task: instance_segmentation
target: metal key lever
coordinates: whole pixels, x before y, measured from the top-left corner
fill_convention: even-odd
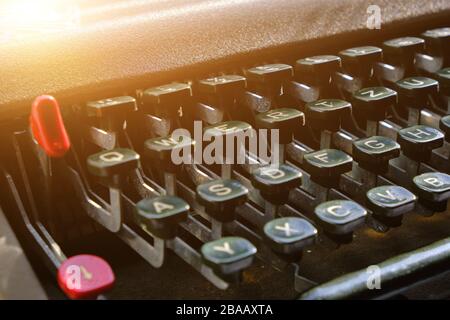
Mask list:
[[[226,289],[227,287],[226,283],[216,276],[203,264],[199,254],[189,245],[180,238],[176,236],[176,229],[179,223],[187,219],[189,207],[182,199],[172,196],[163,196],[150,199],[144,199],[138,202],[135,207],[136,211],[135,216],[137,221],[146,233],[153,237],[155,249],[154,253],[159,262],[163,263],[164,251],[165,246],[173,250],[179,256],[198,271],[206,278],[219,288]],[[134,205],[130,200],[130,206],[134,208]]]
[[[135,187],[141,198],[151,197],[160,195],[164,190],[151,180],[147,177],[143,175],[140,168],[137,168],[135,171],[130,173],[129,176],[132,182],[132,183]]]
[[[284,270],[289,263],[271,252],[266,246],[261,236],[246,227],[238,221],[233,221],[223,225],[223,229],[228,231],[229,233],[243,237],[251,240],[252,243],[255,244],[258,250],[257,256],[262,260],[271,265],[277,270]],[[212,225],[212,229],[209,229],[193,217],[189,217],[187,222],[180,224],[186,229],[203,242],[207,242],[217,238],[213,233],[214,229],[214,220],[205,212],[203,207],[199,206],[195,200],[195,193],[186,186],[180,182],[178,182],[178,189],[180,190],[180,194],[191,204],[196,213],[205,219],[211,221]],[[268,221],[263,214],[249,202],[244,203],[246,204],[237,207],[236,212],[239,216],[255,223],[258,228],[262,230],[264,224]]]
[[[397,256],[378,264],[381,276],[386,285],[384,286],[385,290],[371,290],[374,297],[388,298],[397,296],[404,289],[408,288],[410,281],[406,282],[397,280],[413,280],[415,283],[417,278],[410,276],[425,270],[429,269],[429,267],[436,266],[444,262],[448,262],[450,258],[450,239],[446,238],[424,247]],[[335,279],[317,286],[303,293],[299,298],[303,300],[317,300],[355,298],[359,295],[367,293],[368,289],[367,284],[367,267],[363,269],[347,274]],[[393,284],[394,286],[388,285]]]
[[[155,239],[155,243],[153,247],[145,240],[141,237],[127,225],[123,223],[122,218],[124,207],[129,213],[134,205],[127,197],[120,193],[114,196],[116,204],[121,202],[120,209],[111,211],[112,205],[97,197],[95,201],[88,195],[93,193],[89,189],[89,187],[85,187],[81,177],[75,169],[68,167],[69,176],[77,193],[83,207],[88,215],[107,229],[114,233],[138,253],[154,267],[161,267],[164,260],[164,243]]]
[[[100,205],[89,197],[89,193],[93,191],[88,191],[84,186],[82,179],[76,170],[68,166],[68,169],[69,176],[74,188],[77,193],[82,205],[86,211],[88,215],[107,229],[112,232],[117,232],[121,229],[122,223],[122,210],[121,191],[114,188],[110,188],[110,192],[111,200],[110,204],[104,203]]]
[[[26,211],[23,203],[13,179],[11,175],[7,172],[2,172],[5,176],[10,190],[18,208],[22,221],[23,219],[24,224],[28,231],[35,240],[37,244],[41,249],[41,253],[45,254],[46,260],[50,262],[49,266],[54,269],[59,267],[66,257],[56,242],[51,236],[39,220],[30,220],[28,213]],[[35,207],[34,203],[31,199],[31,209],[33,212],[37,210]],[[35,212],[33,216],[37,215]],[[28,185],[27,181],[25,185]]]
[[[204,265],[200,255],[189,245],[176,235],[178,225],[182,222],[187,220],[188,214],[189,206],[185,201],[180,198],[172,196],[162,196],[149,199],[143,199],[136,204],[136,211],[134,215],[136,221],[146,233],[154,238],[155,246],[158,242],[162,251],[165,244],[184,260],[191,265],[215,285],[220,288],[226,289],[226,287],[221,279],[214,274]],[[200,230],[200,225],[193,219],[188,220],[194,227],[194,231]],[[215,236],[214,232],[211,232],[211,237]]]
[[[216,275],[211,268],[207,266],[203,263],[201,255],[180,238],[174,238],[174,239],[167,241],[167,247],[171,249],[181,258],[190,265],[207,279],[218,288],[222,290],[228,290],[229,284]]]
[[[61,276],[65,276],[65,266],[69,265],[77,265],[76,261],[84,255],[73,256],[68,259],[63,252],[60,247],[40,221],[31,221],[26,211],[12,177],[8,172],[4,172],[5,177],[19,211],[24,224],[27,230],[39,248],[38,252],[44,256],[49,268],[54,274],[58,274],[60,286],[69,297],[73,299],[80,298],[94,298],[105,301],[106,297],[101,292],[110,289],[114,280],[114,275],[108,264],[100,258],[93,256],[86,256],[85,260],[90,264],[90,268],[102,268],[104,273],[102,277],[103,281],[96,282],[94,286],[89,285],[78,288],[75,292],[71,288],[66,286],[66,282],[61,280]],[[31,210],[36,210],[31,198]]]

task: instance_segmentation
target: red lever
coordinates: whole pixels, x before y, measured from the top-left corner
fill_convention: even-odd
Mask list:
[[[57,101],[54,97],[47,95],[38,96],[33,102],[30,118],[30,126],[35,139],[44,150],[47,155],[51,157],[62,157],[70,148],[70,140],[65,128],[59,105]]]
[[[68,258],[58,269],[58,281],[59,285],[69,298],[74,299],[90,299],[95,298],[99,295],[112,288],[115,281],[115,276],[111,268],[107,262],[100,257],[86,254],[87,255],[79,255]]]

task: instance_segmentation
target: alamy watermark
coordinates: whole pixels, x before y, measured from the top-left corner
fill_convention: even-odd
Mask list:
[[[279,129],[262,129],[256,130],[250,127],[244,129],[240,128],[239,124],[232,121],[203,130],[203,125],[201,121],[194,121],[194,136],[186,129],[180,128],[173,131],[171,137],[158,141],[159,144],[167,146],[177,144],[184,139],[193,139],[195,142],[194,148],[187,146],[173,149],[171,155],[171,159],[174,165],[189,164],[204,164],[208,165],[217,164],[257,164],[266,165],[279,163],[280,146],[279,141]],[[248,156],[247,150],[252,155],[256,156],[258,162],[252,157]]]
[[[366,271],[367,275],[366,285],[369,290],[380,289],[381,289],[381,270],[379,266],[375,265],[370,265],[372,266],[367,267]]]
[[[367,19],[366,24],[367,28],[372,30],[377,29],[381,29],[382,17],[381,12],[381,8],[377,5],[370,5],[367,9],[367,14],[369,15]]]

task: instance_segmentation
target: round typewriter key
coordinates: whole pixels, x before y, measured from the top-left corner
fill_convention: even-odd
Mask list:
[[[415,37],[403,37],[399,38],[393,39],[383,42],[384,55],[384,59],[389,63],[398,66],[403,66],[408,69],[412,68],[414,64],[415,54],[423,51],[425,46],[425,42],[423,39]]]
[[[205,205],[206,213],[221,222],[230,222],[234,220],[236,215],[235,210],[236,207],[243,204],[247,201],[248,191],[241,183],[235,180],[214,180],[197,186],[197,198],[200,204]]]
[[[315,243],[317,235],[317,231],[315,227],[305,219],[294,217],[284,217],[282,218],[274,219],[265,224],[264,229],[264,233],[269,244],[275,252],[285,255],[298,255],[307,246]]]
[[[161,239],[171,239],[176,236],[177,227],[179,223],[187,219],[188,213],[190,207],[183,199],[173,196],[163,196],[155,198],[143,199],[136,204],[136,210],[135,215],[136,221],[144,230]]]
[[[280,83],[288,81],[292,78],[293,74],[293,70],[292,66],[284,64],[270,64],[266,65],[259,66],[246,70],[245,74],[249,82],[256,82],[265,84]]]
[[[290,190],[300,186],[302,175],[300,171],[289,165],[283,164],[277,166],[273,166],[261,167],[253,172],[252,182],[255,187],[260,190],[262,196],[268,201],[275,204],[282,204],[286,202],[289,195]]]
[[[178,166],[178,164],[173,163],[172,154],[192,154],[196,142],[189,137],[185,136],[172,137],[170,136],[168,137],[160,137],[149,139],[144,142],[145,153],[149,158],[158,160],[161,165],[166,169],[170,171],[174,171]]]
[[[375,215],[387,217],[396,217],[412,211],[415,205],[416,197],[413,193],[402,187],[393,185],[383,186],[376,187],[368,191],[366,195],[368,207]]]
[[[209,242],[205,244],[201,247],[201,253],[205,264],[211,267],[214,271],[220,275],[227,275],[239,273],[243,270],[251,265],[257,250],[253,244],[244,238],[236,237],[225,237],[220,239]]]
[[[368,120],[380,121],[386,118],[386,114],[390,106],[395,106],[397,102],[397,93],[393,90],[386,87],[370,87],[368,88],[364,88],[355,92],[353,95],[353,104],[356,109],[360,110],[360,114]]]
[[[130,149],[120,148],[110,150],[102,151],[98,153],[91,155],[87,158],[87,164],[89,172],[96,176],[109,178],[115,175],[119,175],[126,174],[130,171],[138,167],[140,157],[136,152]]]
[[[305,120],[303,112],[297,110],[293,108],[281,108],[277,109],[274,109],[267,112],[257,114],[255,120],[257,128],[266,129],[274,129],[279,130],[280,144],[286,144],[292,142],[294,132],[299,128],[305,124]]]
[[[189,84],[183,83],[173,83],[156,87],[150,88],[144,91],[142,99],[144,104],[166,104],[175,103],[179,101],[187,98],[191,96],[191,88]]]
[[[436,212],[442,212],[446,210],[447,206],[447,201],[450,197],[450,175],[444,173],[436,172],[428,172],[415,177],[413,179],[415,190],[419,197],[419,200],[424,206],[429,208]]]
[[[323,99],[313,102],[307,103],[305,107],[305,111],[308,122],[312,128],[315,128],[323,130],[328,130],[334,132],[338,131],[341,125],[342,119],[350,114],[350,112],[352,105],[348,102],[343,100],[335,99]]]
[[[253,137],[254,131],[249,123],[238,121],[227,121],[204,128],[204,137],[212,141],[216,139],[222,139],[220,154],[216,154],[215,158],[221,160],[222,173],[221,175],[223,179],[231,179],[232,175],[232,165],[238,163],[244,163],[245,157],[245,139]],[[227,141],[233,141],[234,150],[227,154]]]
[[[320,225],[324,228],[325,231],[332,234],[341,235],[352,233],[353,231],[364,223],[367,212],[364,208],[355,202],[347,200],[334,200],[332,201],[324,202],[316,207],[314,211],[315,216]]]
[[[371,46],[361,46],[347,49],[339,52],[339,54],[342,60],[343,69],[349,74],[365,78],[369,78],[372,74],[373,64],[376,62],[381,61],[382,57],[382,49],[377,47]]]
[[[439,28],[426,31],[421,36],[425,39],[427,52],[434,56],[439,56],[445,58],[443,59],[448,59],[450,52],[450,27],[445,27],[443,28]]]
[[[244,90],[246,86],[246,78],[238,75],[223,75],[200,80],[198,83],[198,89],[201,93],[210,94],[220,95],[220,96],[232,94]]]
[[[99,257],[92,255],[83,254],[83,255],[72,256],[62,263],[58,270],[58,283],[61,288],[70,299],[93,299],[109,290],[113,287],[115,280],[115,276],[110,266],[106,261]]]
[[[374,136],[354,141],[352,148],[352,154],[355,161],[363,168],[369,171],[377,173],[382,173],[387,172],[389,160],[398,157],[400,154],[400,145],[393,140],[382,136]]]
[[[100,118],[105,117],[120,117],[125,119],[126,115],[136,110],[136,98],[129,96],[120,96],[111,98],[94,101],[87,102],[86,107],[88,116],[92,116]]]
[[[320,55],[318,56],[307,57],[296,61],[296,77],[301,80],[305,79],[308,81],[312,81],[314,85],[328,85],[331,77],[334,73],[340,69],[341,65],[341,58],[337,56],[333,55]]]
[[[313,180],[324,186],[331,187],[336,185],[339,181],[340,175],[344,173],[352,170],[352,157],[339,150],[331,149],[325,149],[310,153],[309,153],[304,156],[304,168],[311,176]]]
[[[439,85],[437,81],[431,78],[423,77],[416,76],[403,79],[396,82],[396,87],[400,97],[400,101],[408,107],[420,108],[424,108],[427,104],[429,96],[437,95],[439,89]]]
[[[426,161],[430,158],[432,150],[441,147],[443,144],[444,136],[442,132],[432,127],[421,125],[417,125],[415,126],[409,127],[399,130],[397,138],[397,141],[401,146],[402,151],[404,155],[413,160],[420,162]]]
[[[145,112],[149,112],[157,116],[168,117],[172,118],[179,116],[180,107],[189,102],[192,95],[192,92],[190,84],[184,83],[172,83],[170,84],[164,85],[147,89],[142,93],[141,102],[142,100],[142,106]]]

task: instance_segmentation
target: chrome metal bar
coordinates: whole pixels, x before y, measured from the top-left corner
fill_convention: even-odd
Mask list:
[[[324,130],[321,132],[320,141],[320,149],[329,149],[331,146],[332,136],[332,132],[331,132],[328,130]]]
[[[366,129],[367,136],[374,136],[378,134],[378,121],[371,120],[367,120]]]
[[[211,268],[203,264],[201,255],[180,238],[176,238],[167,242],[167,246],[173,250],[177,255],[199,272],[207,279],[218,288],[222,290],[226,290],[229,286],[229,284],[223,280],[214,273]]]
[[[176,175],[173,173],[168,172],[164,172],[164,178],[166,194],[172,196],[176,194]]]

